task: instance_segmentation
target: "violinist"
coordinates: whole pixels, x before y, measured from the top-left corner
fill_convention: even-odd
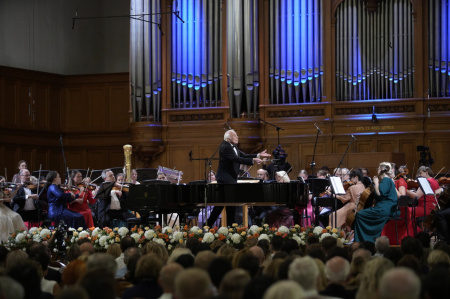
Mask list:
[[[348,211],[355,209],[361,195],[366,188],[362,182],[363,176],[361,170],[352,170],[349,175],[350,181],[346,183],[345,188],[347,185],[346,194],[344,195],[336,195],[336,198],[342,202],[345,205],[337,211],[337,227],[341,227],[343,229],[347,229],[348,232],[352,229],[345,226]],[[329,223],[331,223],[331,214],[330,217]]]
[[[22,169],[27,169],[27,164],[25,160],[20,160],[17,165],[18,169],[19,169],[19,173],[15,174],[12,179],[12,183],[19,184],[17,183],[21,183],[21,179],[20,172]]]
[[[94,227],[94,223],[91,209],[89,208],[89,204],[93,205],[97,201],[93,197],[92,191],[85,187],[88,186],[83,182],[83,178],[81,172],[74,170],[70,173],[70,178],[72,181],[74,186],[77,186],[79,189],[76,190],[74,194],[78,194],[80,200],[75,200],[68,204],[68,210],[79,213],[84,217],[86,224],[88,228]]]
[[[71,211],[67,209],[67,205],[75,200],[82,204],[82,200],[83,199],[79,198],[80,194],[75,194],[71,192],[66,193],[60,188],[61,182],[61,177],[57,171],[51,171],[47,174],[45,187],[47,190],[47,196],[49,204],[49,210],[48,217],[58,224],[62,219],[69,227],[76,228],[80,228],[78,227],[86,228],[86,223],[83,216],[79,213]],[[83,193],[85,188],[81,187],[79,192]]]
[[[360,211],[355,215],[354,227],[355,241],[358,242],[369,241],[374,243],[376,238],[379,237],[385,224],[392,213],[396,212],[396,205],[398,200],[397,193],[394,182],[389,176],[389,175],[392,170],[392,165],[388,162],[381,162],[378,168],[378,175],[373,178],[375,200],[376,202],[374,206]]]
[[[407,195],[413,198],[418,198],[417,208],[415,208],[415,216],[416,218],[425,216],[429,214],[431,210],[435,207],[436,201],[434,195],[424,195],[423,191],[419,187],[416,192],[407,189]],[[440,188],[438,183],[433,177],[434,175],[430,167],[422,166],[417,169],[417,176],[426,178],[429,183],[431,188],[434,192]]]
[[[401,240],[408,235],[407,221],[402,221],[392,222],[392,221],[387,223],[383,229],[382,235],[387,236],[391,242],[392,245],[401,245],[396,243],[397,237],[396,229],[397,231],[399,240]],[[406,176],[408,172],[406,165],[403,165],[394,170],[396,172],[390,172],[390,175],[394,181],[395,187],[396,188],[398,197],[406,195],[407,189],[407,185]],[[401,212],[400,217],[402,219],[411,219],[411,209],[401,209],[400,212]],[[404,217],[406,212],[406,218]]]
[[[38,221],[46,218],[46,213],[43,211],[39,211],[38,206],[39,195],[36,193],[37,189],[35,185],[32,185],[30,180],[31,176],[28,169],[21,169],[19,173],[20,179],[20,186],[15,195],[12,199],[12,207],[15,212],[19,213],[24,221]]]
[[[124,208],[122,203],[127,199],[129,187],[128,185],[124,185],[125,178],[125,174],[119,173],[117,176],[116,183],[111,191],[111,202],[109,210],[107,213],[110,219],[126,220],[135,216],[130,212]]]
[[[342,168],[341,171],[341,181],[344,183],[349,181],[350,179],[350,173],[349,169],[345,168]]]
[[[114,186],[115,181],[115,177],[113,172],[109,169],[103,170],[101,175],[104,182],[100,186],[100,187],[96,193],[95,197],[97,200],[97,207],[98,223],[101,228],[105,227],[105,226],[109,225],[110,219],[108,215],[108,212],[110,208],[111,202],[111,192]]]

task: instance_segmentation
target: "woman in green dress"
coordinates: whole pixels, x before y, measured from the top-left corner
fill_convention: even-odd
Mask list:
[[[396,212],[396,208],[398,197],[393,180],[389,177],[389,173],[393,170],[391,164],[387,162],[383,162],[379,164],[378,175],[373,178],[375,201],[375,206],[359,211],[355,216],[355,241],[360,242],[366,241],[375,242],[375,239],[380,236],[383,228],[389,217]]]

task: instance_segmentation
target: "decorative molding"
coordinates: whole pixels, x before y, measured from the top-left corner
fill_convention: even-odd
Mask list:
[[[450,111],[450,104],[448,103],[443,103],[439,104],[432,104],[428,106],[431,112],[435,112]]]
[[[303,117],[320,116],[324,116],[325,114],[325,109],[321,108],[322,109],[305,109],[285,110],[280,110],[268,111],[268,117],[271,118],[276,118],[297,117]]]
[[[396,106],[375,106],[375,113],[380,114],[403,113],[410,113],[415,112],[415,105],[400,105]],[[369,114],[373,114],[373,106],[367,107],[344,107],[335,109],[335,115],[350,115]]]
[[[180,115],[182,114],[169,115],[169,121],[172,122],[177,122],[198,121],[203,121],[220,120],[224,120],[225,118],[224,113],[197,113],[193,114],[186,114]]]

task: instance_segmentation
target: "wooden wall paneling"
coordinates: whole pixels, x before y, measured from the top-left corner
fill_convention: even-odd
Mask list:
[[[446,176],[450,176],[450,157],[449,153],[450,145],[450,138],[440,137],[429,138],[427,141],[427,146],[429,146],[431,155],[435,162],[432,166],[432,170],[436,173],[444,166],[444,170],[440,173],[446,174]],[[420,158],[419,152],[417,152],[417,160],[421,159]]]
[[[84,94],[82,87],[71,87],[65,89],[64,95],[63,107],[65,112],[64,119],[64,131],[69,132],[79,131],[83,131],[86,126],[89,122],[88,114],[86,112],[87,103]],[[98,114],[97,117],[101,117]]]
[[[67,167],[69,167],[69,169],[87,169],[86,162],[86,156],[85,151],[78,149],[72,149],[65,151],[65,152],[67,163]]]
[[[33,94],[32,84],[29,82],[25,82],[21,81],[23,82],[18,83],[18,96],[17,100],[18,104],[17,114],[17,118],[18,128],[25,129],[31,129],[32,125],[32,105],[31,98]]]
[[[189,152],[193,149],[189,146],[172,146],[168,148],[168,154],[170,158],[167,165],[160,165],[160,166],[183,171],[183,183],[188,183],[189,181],[193,181],[198,179],[198,175],[195,169],[191,167],[191,163],[189,160]]]
[[[102,170],[108,167],[116,167],[109,164],[107,152],[104,150],[94,149],[92,150],[88,150],[87,153],[87,167],[91,167],[91,169],[98,170]]]
[[[109,150],[108,153],[108,165],[111,165],[108,167],[124,167],[125,163],[125,159],[124,155],[123,146],[117,146],[117,149],[115,146],[114,148]]]
[[[0,121],[3,127],[14,128],[18,126],[17,119],[16,117],[18,112],[18,90],[16,81],[8,80],[4,80],[4,88],[1,89],[4,91],[2,99],[2,119]]]
[[[366,140],[365,136],[357,136],[357,140],[355,140],[356,152],[372,152],[373,150],[373,143],[371,139]]]
[[[32,100],[33,106],[32,104],[33,109],[32,113],[33,123],[33,128],[41,130],[49,130],[49,87],[46,83],[45,85],[41,84],[37,84],[34,88],[34,94]]]
[[[38,167],[34,170],[39,170],[40,165],[42,165],[42,170],[49,170],[49,165],[48,160],[49,154],[48,150],[44,149],[35,149],[33,155],[34,155],[34,159],[36,162],[36,167]]]
[[[63,177],[65,172],[64,167],[64,162],[62,152],[60,148],[52,148],[48,150],[49,157],[47,169],[48,170],[53,170],[58,171],[61,176],[62,177]],[[69,164],[68,167],[70,167]]]
[[[16,162],[16,167],[19,160],[25,160],[27,163],[28,168],[30,171],[30,172],[35,169],[36,169],[37,161],[36,162],[33,156],[32,150],[33,149],[27,146],[20,146],[18,149],[19,157]],[[37,168],[39,167],[38,165]]]
[[[7,168],[8,180],[11,181],[14,174],[18,173],[18,171],[17,164],[20,159],[18,157],[18,152],[17,147],[5,146],[4,145],[3,150],[2,164],[3,169],[1,169],[0,173],[4,173],[4,169],[6,167]]]
[[[299,161],[297,175],[300,170],[305,169],[311,174],[311,167],[310,165],[312,161],[312,157],[314,153],[314,142],[310,142],[306,143],[299,143],[298,150]],[[316,151],[316,155],[324,153],[324,143],[322,142],[318,142],[317,144]],[[314,174],[324,165],[320,165],[316,163],[316,165],[314,168]]]
[[[108,102],[104,104],[109,107],[108,124],[109,122],[108,129],[113,130],[124,131],[128,129],[129,125],[129,116],[128,111],[129,107],[128,92],[128,85],[123,84],[121,85],[114,85],[109,88],[109,94]]]
[[[64,112],[62,108],[62,91],[60,87],[51,86],[49,91],[49,95],[48,116],[49,114],[48,126],[49,130],[61,132],[62,124],[61,122],[64,117]]]
[[[417,165],[418,159],[416,158],[417,154],[417,142],[415,138],[411,137],[407,138],[400,138],[398,142],[399,144],[399,152],[405,154],[405,161],[409,170],[412,171],[413,165]]]
[[[383,138],[384,139],[379,138],[377,141],[377,152],[397,152],[398,150],[398,148],[396,140]],[[390,138],[395,138],[395,135],[392,137]]]
[[[87,96],[84,100],[85,104],[84,113],[89,114],[89,122],[87,126],[90,131],[103,131],[107,129],[108,118],[108,112],[111,108],[109,102],[108,104],[105,88],[103,86],[87,87]]]

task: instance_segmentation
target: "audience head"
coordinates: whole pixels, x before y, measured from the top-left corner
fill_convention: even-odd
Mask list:
[[[261,275],[254,278],[246,285],[244,290],[243,297],[241,298],[250,299],[261,299],[266,291],[272,284],[276,282],[277,281],[273,278],[265,275]]]
[[[195,256],[194,265],[195,267],[200,268],[204,270],[207,270],[212,260],[216,258],[216,254],[212,251],[208,250],[205,250],[200,252]]]
[[[337,242],[336,238],[335,238],[331,236],[326,236],[328,237],[323,238],[321,244],[321,246],[326,256],[330,252],[333,247],[337,246]]]
[[[211,281],[209,277],[207,272],[201,269],[194,268],[190,268],[179,273],[175,279],[175,294],[177,299],[204,298],[209,298],[212,294],[211,286]]]
[[[288,277],[289,279],[298,282],[302,286],[304,290],[317,290],[318,283],[319,277],[319,268],[317,264],[313,258],[307,256],[305,257],[301,257],[297,258],[290,264],[289,268]]]
[[[401,248],[402,252],[404,255],[409,254],[411,254],[415,256],[419,261],[422,260],[423,254],[423,249],[422,242],[418,239],[411,237],[406,237],[402,239],[401,244]]]
[[[83,255],[91,255],[95,253],[95,249],[93,245],[93,244],[88,241],[89,242],[83,242],[80,246],[80,250]]]
[[[405,268],[400,267],[391,269],[385,272],[381,278],[379,285],[378,293],[380,299],[418,299],[420,294],[421,288],[421,282],[419,278],[412,270]]]
[[[136,279],[140,281],[149,279],[153,280],[157,280],[161,269],[164,265],[164,262],[157,256],[153,254],[146,254],[139,259],[137,263],[135,273]]]
[[[17,264],[17,263],[28,259],[28,254],[25,252],[21,250],[13,250],[7,256],[5,265],[7,269]]]
[[[0,298],[11,299],[23,299],[25,295],[25,292],[23,287],[20,283],[13,279],[5,275],[6,276],[0,276]]]
[[[135,247],[136,246],[136,242],[135,239],[129,236],[125,236],[127,237],[122,238],[120,242],[120,248],[122,252],[125,252],[125,250],[131,247]]]
[[[108,246],[106,253],[114,257],[114,258],[118,258],[122,253],[122,250],[120,249],[120,245],[116,243],[113,243]]]
[[[116,299],[115,290],[115,285],[114,274],[109,271],[105,271],[105,267],[94,267],[96,268],[89,269],[81,279],[79,285],[89,294],[89,298],[104,299]],[[90,259],[98,254],[95,254],[91,256],[88,258]],[[104,254],[104,255],[109,257],[114,260],[111,256]]]
[[[72,285],[76,284],[81,277],[86,273],[86,264],[84,261],[77,259],[78,260],[74,260],[67,265],[62,274],[62,280],[64,283],[64,285]]]
[[[281,298],[286,299],[299,299],[304,298],[305,294],[303,288],[297,283],[293,281],[285,280],[287,281],[280,281],[273,284],[266,292],[263,298],[266,299],[277,299]]]
[[[346,283],[349,276],[350,270],[350,266],[349,261],[341,257],[337,256],[336,256],[327,261],[325,265],[325,273],[329,284],[344,284]]]
[[[219,289],[219,294],[225,298],[243,298],[244,289],[246,285],[250,282],[251,278],[248,272],[243,269],[238,268],[230,271],[226,273],[221,282]]]
[[[35,262],[30,260],[19,260],[10,266],[7,271],[8,276],[18,282],[23,288],[25,294],[24,299],[30,299],[39,298],[41,295],[41,284],[42,272],[39,265]]]
[[[383,255],[389,247],[389,238],[385,236],[379,236],[375,241],[375,246],[376,252]]]
[[[446,298],[450,292],[450,273],[449,266],[444,264],[438,264],[432,268],[428,274],[423,280],[423,291],[424,297],[422,298],[437,299]]]
[[[448,254],[441,250],[434,250],[430,252],[430,253],[427,260],[428,264],[429,267],[432,268],[438,264],[440,263],[444,263],[449,265],[450,267],[450,258]]]
[[[396,247],[391,247],[387,249],[384,254],[383,257],[388,259],[394,263],[394,265],[397,265],[400,259],[402,258],[403,254],[400,248]]]
[[[114,258],[112,256],[105,253],[95,253],[89,256],[86,265],[87,272],[97,268],[101,269],[105,272],[110,273],[114,277],[117,269],[117,265]]]
[[[379,257],[375,257],[366,263],[366,264],[361,274],[360,286],[359,286],[357,294],[357,298],[366,298],[373,297],[376,293],[378,289],[379,282],[383,274],[394,267],[394,264],[389,260],[385,258]]]
[[[158,282],[162,289],[163,289],[164,293],[174,293],[175,281],[176,276],[184,270],[182,266],[177,263],[171,263],[162,267],[159,274]]]

